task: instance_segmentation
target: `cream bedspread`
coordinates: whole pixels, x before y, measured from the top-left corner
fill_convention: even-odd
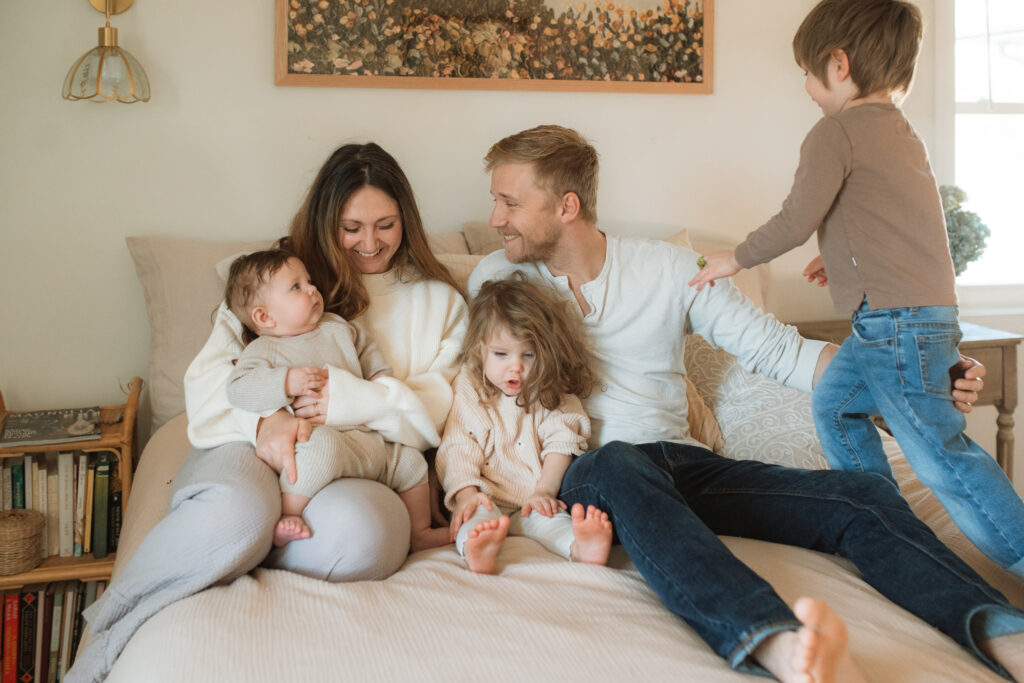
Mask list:
[[[213,588],[169,607],[148,621],[129,643],[110,675],[109,681],[446,681],[731,681],[756,680],[732,671],[683,623],[665,610],[619,547],[614,550],[610,567],[577,566],[550,554],[530,540],[511,537],[503,550],[500,576],[478,576],[466,570],[452,546],[412,554],[400,571],[385,581],[332,584],[281,571],[259,569],[229,585]],[[743,560],[771,582],[789,603],[802,595],[822,596],[847,620],[854,659],[870,679],[878,682],[1001,681],[945,636],[885,599],[862,581],[846,561],[814,552],[746,539],[726,538],[725,542]],[[722,425],[727,455],[816,467],[824,466],[809,420],[809,397],[742,370],[726,355],[695,339],[687,362],[697,386]],[[172,478],[187,450],[184,415],[180,415],[156,432],[143,454],[130,500],[115,575],[145,534],[164,514]],[[1018,606],[1024,606],[1024,585],[987,561],[955,529],[933,497],[912,476],[893,439],[886,440],[906,498],[941,537]]]

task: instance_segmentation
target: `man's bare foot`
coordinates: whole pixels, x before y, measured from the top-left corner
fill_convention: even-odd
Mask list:
[[[857,669],[848,652],[846,628],[840,617],[831,610],[823,601],[810,598],[800,598],[794,608],[794,612],[803,625],[798,631],[784,631],[773,635],[760,644],[753,653],[754,658],[780,680],[786,683],[865,683],[865,679]]]
[[[572,506],[571,514],[573,523],[574,540],[570,549],[571,561],[602,565],[607,564],[612,542],[612,524],[607,514],[593,506],[588,506],[585,513],[583,507],[579,502]]]
[[[450,543],[450,532],[448,528],[431,528],[427,528],[413,531],[411,537],[411,552],[442,546]]]
[[[502,515],[499,519],[482,521],[469,531],[463,550],[470,569],[477,573],[492,574],[496,573],[496,560],[501,547],[508,533],[510,518],[506,515]]]
[[[979,643],[980,649],[988,656],[1003,666],[1016,681],[1024,681],[1024,633],[1013,633],[985,640]]]
[[[273,545],[276,547],[281,547],[294,540],[309,538],[312,534],[311,530],[302,517],[294,515],[286,515],[281,518],[275,527],[273,538]]]

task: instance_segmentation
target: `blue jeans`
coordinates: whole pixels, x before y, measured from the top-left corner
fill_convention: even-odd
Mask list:
[[[986,555],[1018,576],[1024,577],[1024,503],[993,457],[964,434],[965,418],[951,403],[949,368],[959,360],[958,344],[961,336],[955,307],[941,306],[869,310],[866,303],[852,316],[852,332],[815,387],[812,401],[816,430],[832,469],[873,472],[894,477],[871,417],[882,415],[919,479],[930,488],[966,536]]]
[[[732,461],[699,447],[667,442],[634,445],[613,441],[576,459],[564,477],[560,497],[568,504],[594,505],[610,514],[616,536],[640,572],[668,609],[684,620],[733,668],[753,673],[766,673],[749,655],[768,635],[800,627],[797,619],[771,586],[730,552],[716,534],[754,538],[844,555],[852,560],[867,582],[882,594],[949,635],[1000,674],[1006,673],[979,650],[977,640],[1024,630],[1024,616],[938,540],[926,525],[916,518],[891,481],[877,474],[792,469],[753,461]]]

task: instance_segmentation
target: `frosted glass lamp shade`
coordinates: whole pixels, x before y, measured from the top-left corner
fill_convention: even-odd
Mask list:
[[[77,60],[68,72],[63,85],[62,93],[64,98],[70,100],[89,100],[95,102],[116,101],[125,103],[144,102],[150,100],[150,85],[144,69],[130,53],[116,45],[97,46]]]

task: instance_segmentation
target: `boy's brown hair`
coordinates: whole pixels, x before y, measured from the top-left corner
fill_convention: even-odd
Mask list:
[[[851,77],[860,97],[882,92],[904,96],[910,91],[923,32],[921,12],[916,6],[903,0],[822,0],[804,19],[793,39],[794,56],[798,64],[828,86],[828,65],[833,50],[842,49],[848,56]]]
[[[260,295],[265,284],[295,255],[281,247],[243,255],[231,263],[225,291],[225,300],[229,308],[244,326],[243,341],[249,344],[259,333],[254,329],[251,312],[261,301]]]
[[[557,408],[564,393],[587,397],[595,383],[589,348],[579,315],[570,309],[569,303],[558,299],[553,290],[529,282],[522,273],[515,272],[508,279],[486,281],[470,304],[469,323],[459,360],[466,365],[478,385],[492,398],[499,394],[499,389],[486,380],[483,369],[487,341],[501,326],[507,327],[513,337],[530,345],[535,353],[534,365],[517,397],[517,404],[529,410],[538,402],[550,411]]]
[[[569,192],[575,193],[579,199],[581,217],[590,222],[596,222],[597,216],[596,210],[599,167],[597,150],[585,138],[572,129],[553,125],[542,125],[507,137],[494,144],[484,158],[486,171],[490,172],[497,166],[508,163],[532,163],[537,182],[559,199]]]

